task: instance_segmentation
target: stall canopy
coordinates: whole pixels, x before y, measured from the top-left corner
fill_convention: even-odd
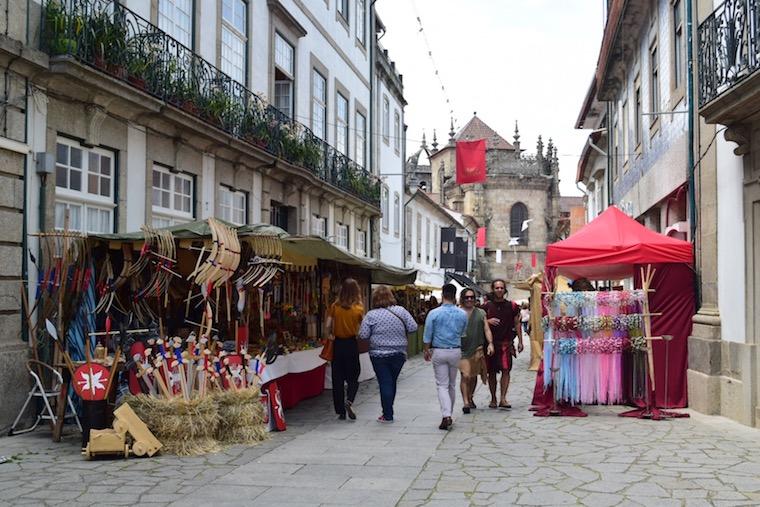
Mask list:
[[[397,286],[415,283],[417,272],[413,269],[402,269],[387,265],[377,260],[359,257],[348,252],[319,237],[310,236],[306,237],[288,237],[282,239],[283,249],[283,260],[295,262],[300,258],[302,263],[307,259],[333,261],[370,270],[370,282],[374,284],[380,284]]]
[[[565,240],[547,246],[546,265],[557,267],[559,273],[574,279],[583,277],[591,279],[621,279],[633,276],[635,264],[648,263],[678,263],[691,265],[693,261],[693,249],[690,243],[665,236],[647,228],[626,215],[616,207],[611,206],[590,223]]]
[[[687,367],[687,340],[691,330],[691,319],[695,312],[693,250],[691,243],[668,237],[646,228],[612,205],[591,222],[567,239],[547,246],[546,268],[543,291],[551,290],[558,273],[574,279],[582,277],[598,280],[618,280],[633,277],[635,287],[641,287],[641,269],[648,264],[656,270],[652,286],[654,292],[649,296],[650,306],[659,314],[652,317],[652,336],[671,335],[672,341],[657,340],[653,342],[656,382],[656,404],[661,407],[685,407],[687,403],[686,371]]]
[[[206,220],[185,223],[163,228],[161,229],[170,231],[176,239],[196,239],[207,238],[211,236],[211,232]],[[282,229],[273,225],[263,224],[236,226],[223,220],[217,219],[220,222],[235,229],[239,237],[252,236],[276,236],[282,238],[287,237],[288,233]],[[145,237],[142,231],[135,232],[108,234],[89,234],[91,238],[113,241],[132,241],[141,240]]]
[[[454,281],[463,288],[470,288],[475,290],[476,294],[481,295],[481,296],[486,294],[486,291],[484,290],[476,283],[470,278],[464,275],[458,273],[450,272],[445,272],[445,279],[446,283],[451,283],[449,282]]]

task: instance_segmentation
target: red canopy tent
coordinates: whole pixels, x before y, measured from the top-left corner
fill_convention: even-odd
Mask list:
[[[687,340],[691,330],[691,319],[695,311],[693,259],[693,248],[691,243],[662,235],[643,226],[612,205],[591,222],[567,239],[547,246],[544,292],[552,291],[556,275],[563,275],[571,279],[586,278],[593,280],[618,280],[633,277],[635,285],[640,288],[640,268],[649,264],[656,270],[649,299],[652,311],[663,314],[652,318],[652,334],[656,336],[670,335],[674,337],[667,345],[663,340],[653,341],[655,365],[656,405],[660,407],[687,407],[686,371],[687,367]],[[545,405],[546,395],[537,380],[534,405]]]

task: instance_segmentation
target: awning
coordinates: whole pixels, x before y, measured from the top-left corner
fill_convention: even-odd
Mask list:
[[[211,237],[211,232],[206,219],[190,222],[158,229],[170,231],[173,235],[175,239],[199,239]],[[223,220],[217,219],[220,222],[236,230],[240,238],[248,236],[274,236],[282,238],[288,236],[288,233],[280,228],[269,224],[259,224],[236,226]],[[111,241],[138,241],[144,239],[144,234],[141,230],[136,232],[107,234],[89,234],[88,237],[96,239]]]
[[[475,290],[477,294],[481,295],[485,295],[486,291],[484,290],[476,283],[471,279],[465,275],[452,272],[445,272],[445,280],[447,283],[452,280],[456,282],[460,285],[465,288],[470,288]]]
[[[308,258],[339,262],[343,264],[355,266],[370,270],[370,283],[396,286],[413,284],[417,275],[417,271],[413,269],[403,269],[390,266],[379,261],[356,256],[319,237],[313,236],[304,237],[300,236],[293,236],[282,239],[284,259],[295,258]]]

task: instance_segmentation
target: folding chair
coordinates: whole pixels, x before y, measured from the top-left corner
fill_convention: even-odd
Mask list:
[[[26,367],[33,379],[34,383],[17,417],[8,433],[9,436],[30,432],[34,430],[42,420],[50,420],[52,425],[55,425],[57,418],[49,400],[58,398],[63,383],[63,379],[60,373],[52,367],[42,362],[32,359],[27,361]],[[34,423],[31,427],[20,430],[15,429],[24,414],[28,405],[33,398],[41,398],[43,403]],[[66,397],[67,403],[67,407],[64,415],[64,419],[73,418],[80,432],[83,430],[71,399],[67,393]],[[46,390],[40,377],[45,370],[49,371],[53,380],[51,388]]]

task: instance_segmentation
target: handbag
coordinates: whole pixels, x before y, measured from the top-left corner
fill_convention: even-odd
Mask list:
[[[323,348],[319,355],[319,357],[326,361],[330,362],[333,360],[334,350],[334,341],[324,337],[323,342]]]

